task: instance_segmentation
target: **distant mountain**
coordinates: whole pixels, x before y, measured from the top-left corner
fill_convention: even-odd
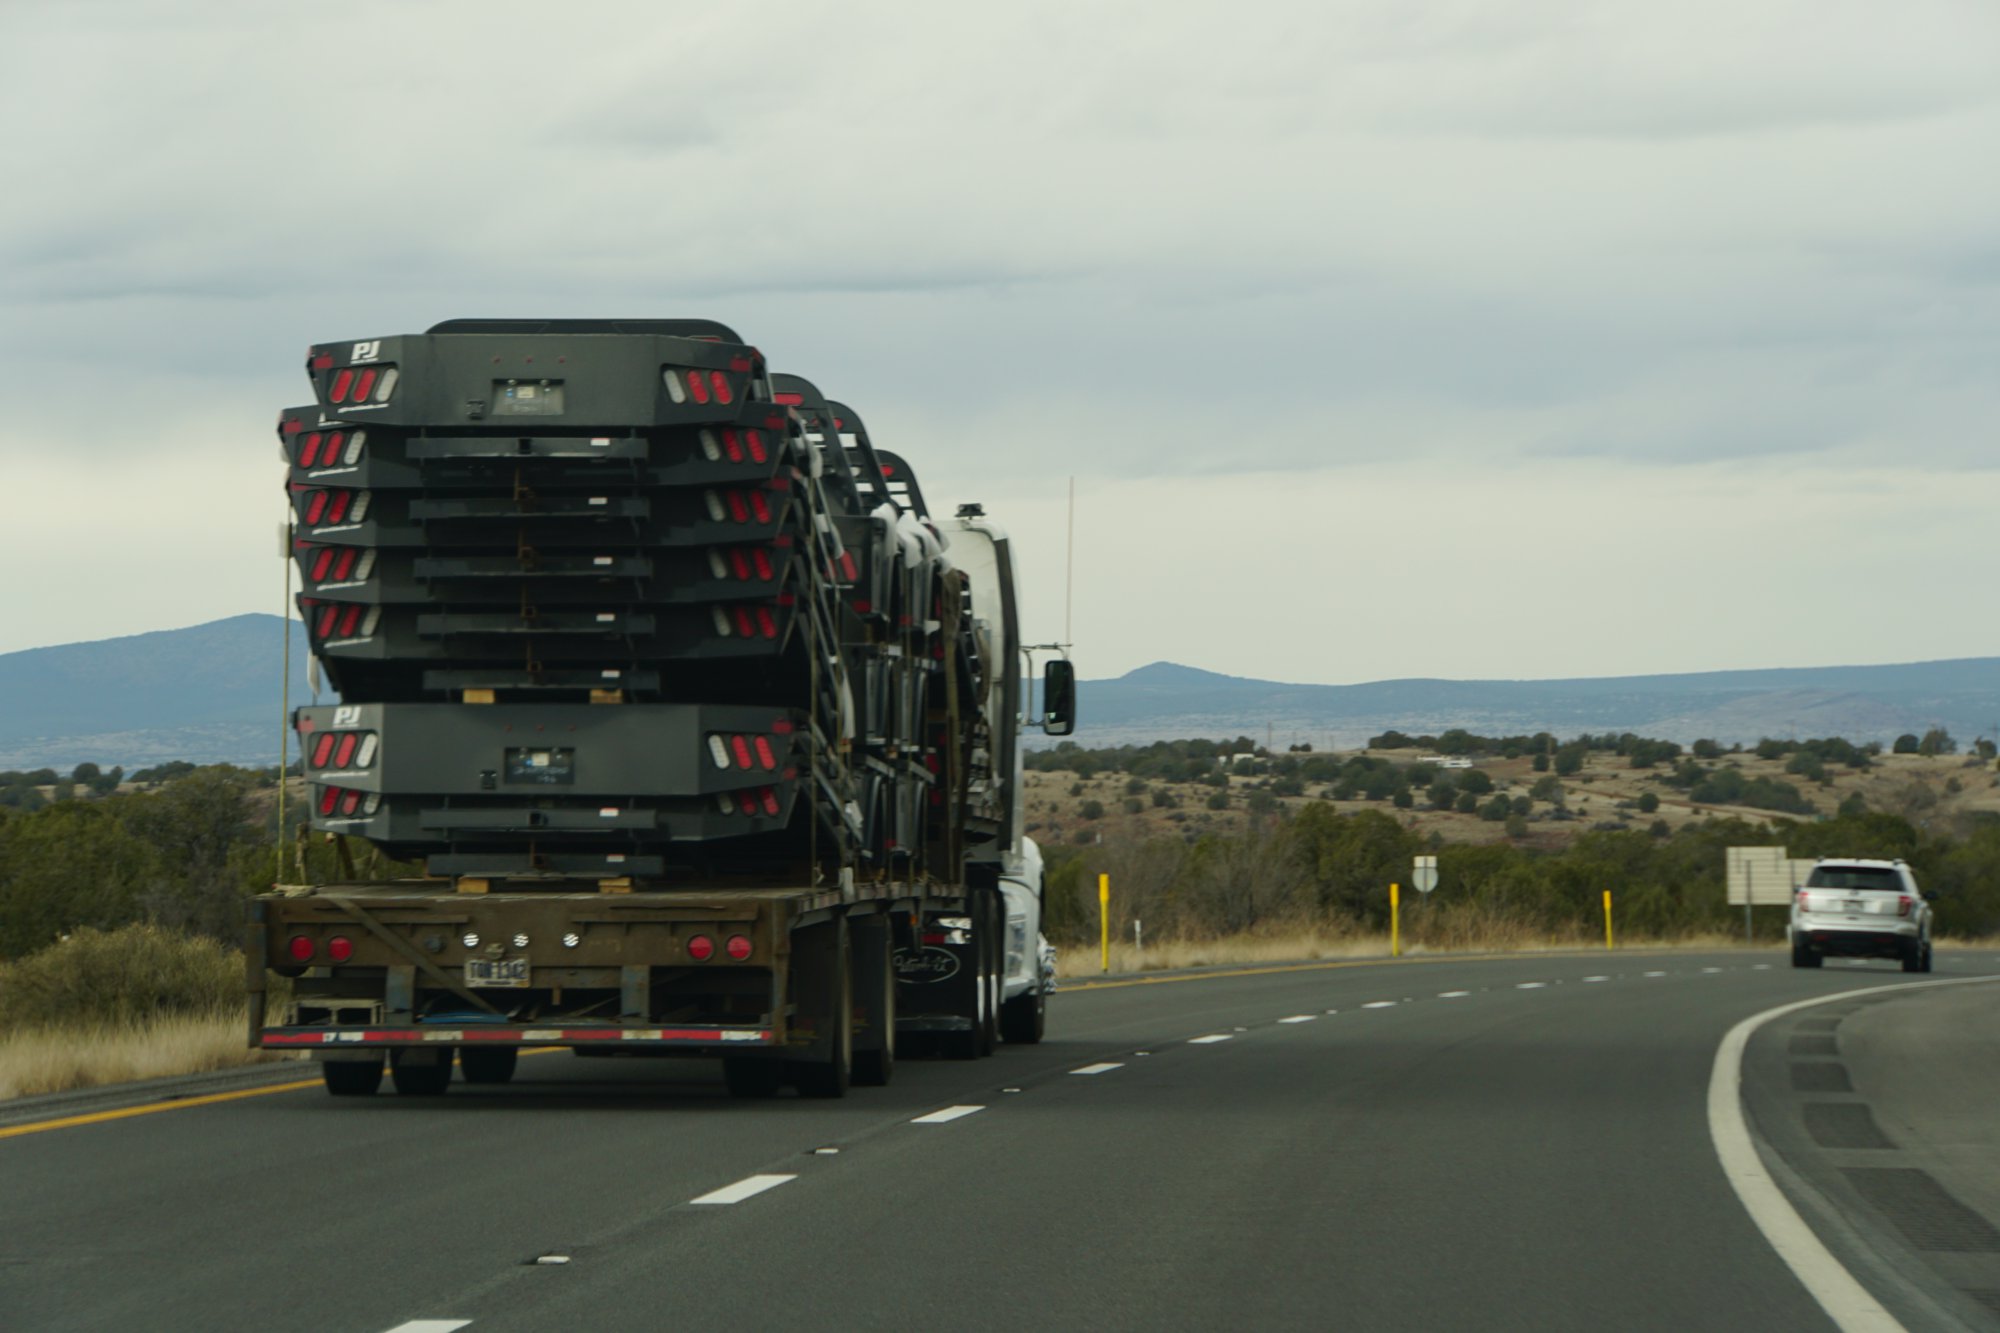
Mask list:
[[[283,621],[272,614],[247,614],[188,628],[0,654],[0,769],[51,767],[66,771],[82,760],[135,767],[176,759],[204,762],[276,763],[282,722]],[[292,702],[309,702],[308,651],[302,626],[292,623]]]
[[[1291,684],[1222,675],[1162,661],[1113,679],[1082,682],[1079,687],[1079,744],[1122,744],[1183,737],[1269,737],[1276,742],[1352,747],[1385,730],[1435,734],[1456,726],[1488,735],[1625,731],[1684,741],[1702,737],[1751,742],[1765,736],[1838,736],[1884,740],[1941,724],[1962,740],[2000,730],[2000,657],[1896,665],[1781,669],[1534,681],[1408,679],[1339,686]]]
[[[1538,681],[1393,680],[1351,685],[1292,684],[1224,675],[1163,661],[1080,686],[1078,743],[1098,745],[1193,737],[1270,736],[1277,744],[1352,747],[1390,728],[1417,735],[1461,727],[1483,734],[1626,731],[1685,741],[1700,737],[1749,742],[1764,736],[1829,736],[1884,740],[1942,724],[1963,741],[2000,730],[2000,657],[1885,666],[1804,668]],[[0,769],[51,767],[64,771],[81,761],[137,767],[169,760],[270,764],[276,759],[281,722],[282,623],[276,615],[248,614],[193,627],[0,655]],[[292,624],[292,703],[310,701],[304,629]]]

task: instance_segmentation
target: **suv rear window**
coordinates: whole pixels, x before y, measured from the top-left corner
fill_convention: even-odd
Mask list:
[[[1805,887],[1902,892],[1904,887],[1900,875],[1893,868],[1856,866],[1821,865],[1812,868]]]

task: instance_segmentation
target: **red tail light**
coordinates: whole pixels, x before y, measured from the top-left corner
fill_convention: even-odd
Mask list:
[[[329,392],[329,400],[334,403],[341,403],[345,400],[355,377],[352,368],[343,368],[337,372]]]
[[[759,630],[763,637],[767,639],[776,639],[777,632],[774,618],[769,610],[762,606],[758,606],[755,612]]]
[[[328,499],[328,493],[324,491],[314,491],[309,494],[304,514],[305,522],[309,525],[317,525],[325,511]]]
[[[1909,917],[1914,905],[1914,901],[1909,895],[1901,895],[1899,899],[1899,916]]]
[[[694,961],[703,962],[713,957],[715,950],[714,942],[706,936],[696,935],[688,939],[686,947],[688,956]]]
[[[758,430],[752,429],[745,432],[745,438],[751,459],[755,462],[762,463],[768,461],[768,452],[761,434]]]
[[[767,771],[776,770],[776,758],[770,740],[764,736],[757,736],[754,742],[754,747],[759,764]]]
[[[750,497],[752,506],[758,522],[762,524],[769,523],[771,518],[771,512],[769,503],[763,491],[752,491]]]
[[[327,732],[315,738],[311,761],[313,768],[325,768],[338,740],[336,733]]]
[[[725,429],[722,433],[722,442],[724,450],[730,462],[743,462],[744,455],[742,444],[737,432],[733,429]]]
[[[740,735],[730,737],[731,748],[738,769],[748,770],[752,765],[752,753],[747,737]]]
[[[344,815],[353,815],[359,809],[362,798],[362,793],[356,790],[346,790],[339,803],[340,812]]]
[[[298,457],[299,465],[308,469],[314,467],[317,461],[319,449],[323,438],[321,434],[316,432],[306,436],[300,447]]]
[[[324,816],[333,814],[339,797],[339,789],[328,786],[322,788],[318,806],[320,814]]]
[[[332,564],[336,557],[336,547],[322,547],[315,556],[311,568],[311,577],[315,582],[324,581]]]
[[[703,375],[698,369],[687,373],[687,387],[690,395],[697,404],[707,404],[710,400],[710,392],[708,384]]]
[[[343,936],[334,936],[328,942],[327,950],[330,960],[336,963],[345,963],[353,957],[354,947],[352,940]]]
[[[354,389],[353,398],[358,402],[366,401],[373,392],[378,376],[378,370],[374,368],[369,368],[361,371]]]
[[[744,637],[749,637],[754,633],[755,627],[753,616],[748,607],[739,606],[734,609],[735,626],[738,634]]]
[[[768,816],[775,816],[779,814],[781,807],[775,790],[771,788],[764,788],[761,792],[762,803],[764,812]]]
[[[301,935],[295,935],[287,941],[287,953],[294,962],[301,963],[309,962],[315,954],[315,947],[311,938]]]
[[[315,629],[316,636],[323,639],[330,636],[339,614],[339,608],[334,605],[328,605],[321,608],[318,612]]]
[[[728,503],[731,517],[733,521],[740,524],[748,521],[748,510],[743,493],[738,491],[730,491],[728,495]]]
[[[353,567],[357,553],[354,548],[345,548],[340,554],[334,568],[334,580],[339,581],[348,579]]]
[[[774,571],[769,555],[761,548],[757,548],[751,553],[756,567],[757,576],[760,581],[770,582],[774,575]]]
[[[358,733],[349,732],[340,734],[334,758],[334,767],[339,768],[347,768],[351,763],[358,741]],[[359,793],[349,792],[347,798],[349,802],[357,801]]]
[[[740,935],[732,936],[726,941],[725,950],[730,958],[740,962],[748,959],[753,951],[752,943],[748,937]]]
[[[345,520],[349,506],[353,498],[353,493],[345,490],[331,492],[326,512],[326,522],[330,524],[339,524]]]

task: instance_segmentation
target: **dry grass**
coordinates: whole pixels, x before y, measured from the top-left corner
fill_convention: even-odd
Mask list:
[[[113,1024],[84,1028],[24,1028],[0,1034],[0,1099],[232,1068],[276,1058],[272,1052],[247,1048],[245,1018],[239,1009],[201,1015],[170,1016],[148,1022]]]
[[[1166,940],[1137,951],[1130,940],[1111,942],[1110,972],[1125,974],[1218,965],[1233,966],[1387,957],[1391,945],[1387,934],[1341,933],[1304,929],[1197,940]],[[1602,935],[1539,932],[1514,923],[1491,922],[1405,935],[1402,943],[1404,955],[1524,953],[1602,948]],[[1721,933],[1699,933],[1669,938],[1618,937],[1618,947],[1636,949],[1682,948],[1710,950],[1745,947],[1740,936]],[[1063,947],[1058,954],[1058,978],[1082,979],[1101,974],[1100,952],[1095,943]],[[1754,947],[1767,951],[1777,946],[1762,940]]]

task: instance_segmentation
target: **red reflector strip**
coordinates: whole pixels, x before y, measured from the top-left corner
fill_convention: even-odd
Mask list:
[[[803,399],[802,394],[794,392],[781,392],[773,394],[773,401],[779,405],[792,406],[802,405]]]
[[[733,429],[725,429],[722,433],[722,441],[724,450],[730,462],[743,462],[744,454],[741,440],[737,432]]]
[[[731,516],[733,521],[740,524],[748,521],[748,510],[743,494],[737,491],[728,492],[728,503]]]
[[[336,375],[329,393],[329,402],[340,403],[344,401],[352,384],[354,373],[351,368],[343,368]]]
[[[331,353],[321,353],[311,358],[309,364],[311,370],[317,371],[331,369],[333,362]]]
[[[773,1037],[769,1029],[645,1028],[549,1029],[483,1026],[461,1028],[361,1030],[351,1028],[301,1029],[263,1029],[258,1035],[262,1046],[326,1046],[363,1047],[437,1042],[539,1045],[555,1043],[652,1042],[719,1044],[727,1046],[770,1045]]]

